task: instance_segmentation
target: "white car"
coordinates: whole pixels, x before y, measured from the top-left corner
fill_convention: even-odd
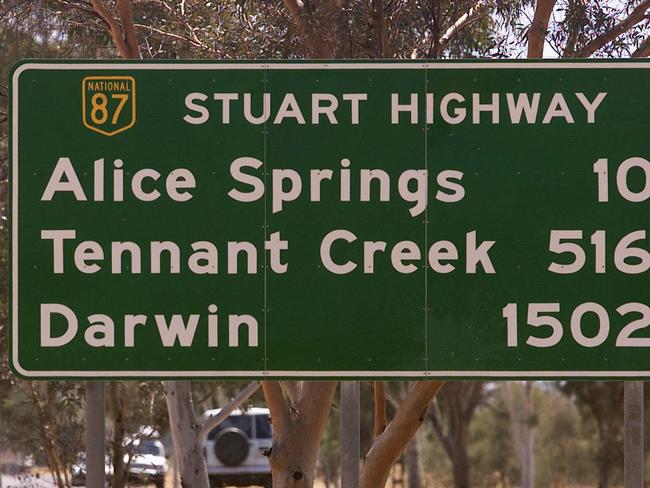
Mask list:
[[[129,454],[125,455],[124,461],[128,466],[128,480],[136,484],[145,485],[150,483],[154,484],[157,488],[164,488],[166,473],[167,475],[168,467],[163,444],[157,439],[139,439],[132,441],[132,444],[127,444],[127,449],[133,450],[129,460]]]
[[[208,434],[203,448],[210,480],[211,487],[260,485],[268,488],[272,488],[271,473],[268,455],[272,445],[272,431],[270,421],[270,413],[268,408],[251,407],[245,410],[236,410],[226,419]],[[221,409],[207,410],[203,416],[204,420],[219,413]]]

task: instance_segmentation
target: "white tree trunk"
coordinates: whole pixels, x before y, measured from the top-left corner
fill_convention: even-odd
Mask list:
[[[534,414],[533,395],[533,382],[525,382],[523,396],[521,403],[517,403],[514,398],[509,383],[505,383],[506,400],[511,420],[512,433],[515,450],[521,466],[521,484],[522,488],[533,488],[534,484],[534,426],[532,422]]]
[[[315,479],[318,450],[319,444],[313,441],[311,433],[299,426],[289,429],[279,436],[275,436],[270,462],[272,470],[273,488],[313,488]]]
[[[180,472],[180,482],[182,488],[209,488],[209,483],[206,464],[199,441],[199,435],[200,427],[196,422],[193,409],[193,403],[191,393],[191,383],[187,381],[165,381],[164,387],[175,454],[178,468]]]
[[[413,383],[414,385],[397,410],[392,420],[385,430],[374,441],[364,460],[360,483],[360,488],[383,488],[386,484],[392,467],[424,421],[430,402],[443,385],[445,381],[419,381]]]
[[[336,382],[303,382],[299,383],[289,382],[283,383],[289,398],[285,399],[280,382],[263,382],[264,394],[270,409],[273,428],[273,444],[269,458],[272,471],[273,488],[313,488],[315,477],[317,456],[330,411],[337,384]]]

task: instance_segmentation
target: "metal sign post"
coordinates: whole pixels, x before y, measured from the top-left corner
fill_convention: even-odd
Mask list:
[[[340,431],[341,445],[340,449],[341,461],[341,488],[358,488],[359,484],[360,435],[360,386],[358,381],[345,381],[341,383],[340,422]]]
[[[625,488],[643,488],[644,484],[644,405],[643,387],[644,383],[641,381],[628,381],[624,383],[624,484]]]
[[[102,380],[95,382],[87,382],[86,391],[86,483],[87,488],[105,488],[105,384]]]

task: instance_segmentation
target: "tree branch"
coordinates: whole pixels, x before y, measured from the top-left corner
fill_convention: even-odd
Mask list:
[[[285,399],[279,382],[273,381],[262,381],[262,386],[265,398],[271,412],[271,420],[274,427],[280,431],[285,430],[290,423],[289,409]]]
[[[440,419],[438,412],[437,405],[437,400],[435,400],[428,413],[428,416],[432,423],[432,425],[437,436],[448,456],[451,460],[453,457],[453,452],[450,439],[448,435],[444,431]]]
[[[283,389],[286,393],[290,400],[294,404],[300,400],[302,387],[302,382],[298,381],[282,381],[281,385]]]
[[[109,28],[114,42],[119,52],[122,57],[127,57],[127,47],[122,35],[120,27],[116,20],[101,1],[102,0],[91,0],[91,3],[96,13],[105,21]]]
[[[420,56],[420,52],[425,52],[427,56],[437,58],[441,50],[449,44],[458,34],[462,29],[470,25],[475,21],[479,19],[483,11],[492,4],[492,0],[480,0],[452,24],[439,39],[433,38],[438,32],[431,32],[427,31],[421,40],[411,53],[411,59],[416,59]]]
[[[365,458],[360,483],[360,488],[374,488],[385,486],[392,466],[403,452],[406,446],[423,422],[430,402],[443,385],[444,381],[422,381],[415,384],[396,413],[392,421],[384,431],[374,442]]]
[[[650,7],[650,0],[643,0],[632,12],[629,16],[604,33],[589,42],[580,49],[571,55],[571,57],[584,58],[591,56],[595,52],[627,31],[646,17],[646,12]]]
[[[374,381],[374,401],[375,405],[374,428],[374,437],[377,438],[385,430],[386,424],[386,399],[384,382],[380,381]]]
[[[304,6],[303,2],[300,0],[284,0],[284,3],[287,8],[293,17],[298,17],[301,11]]]
[[[480,0],[463,15],[456,20],[446,31],[440,38],[438,43],[440,48],[444,48],[450,41],[454,39],[463,28],[469,25],[480,17],[484,11],[491,5],[491,0]]]
[[[121,26],[107,8],[101,0],[90,0],[94,10],[107,24],[109,28],[114,42],[122,58],[133,59],[140,59],[141,55],[134,25],[131,4],[130,0],[117,0],[118,14],[121,20]]]
[[[142,58],[135,30],[134,23],[131,0],[117,0],[118,13],[122,22],[122,28],[125,40],[129,50],[130,58],[140,59]]]
[[[466,419],[470,419],[481,400],[483,396],[484,387],[484,383],[480,381],[474,381],[469,383],[469,389],[470,393],[467,397],[467,401],[465,407],[463,411],[463,415]]]
[[[386,27],[386,20],[384,10],[384,0],[372,0],[372,8],[373,28],[376,44],[377,42],[377,49],[378,57],[385,58],[390,57],[389,37]]]
[[[308,10],[302,0],[284,0],[285,5],[291,14],[298,29],[302,37],[302,41],[306,47],[305,53],[308,58],[322,58],[320,59],[335,57],[336,53],[331,41],[336,34],[335,24],[333,20],[340,10],[338,2],[331,0],[312,0],[308,5]],[[318,18],[318,23],[313,20]]]
[[[633,53],[631,57],[646,57],[650,56],[650,36],[648,36]]]
[[[557,0],[538,0],[535,9],[534,16],[528,34],[528,49],[527,58],[542,58],[545,40],[551,13],[556,4]]]
[[[386,399],[391,406],[396,410],[399,408],[400,403],[398,400],[399,397],[396,397],[387,386],[388,385],[385,385],[384,392]]]
[[[149,25],[140,24],[136,23],[134,27],[141,29],[149,30],[150,32],[154,32],[161,35],[175,39],[185,41],[191,45],[207,51],[211,51],[213,50],[204,44],[194,36],[190,37],[162,30]],[[222,54],[218,51],[212,51],[219,54]]]
[[[240,391],[238,395],[229,403],[223,407],[217,415],[207,418],[200,428],[199,435],[199,440],[202,445],[209,433],[221,423],[244,402],[257,391],[260,385],[258,381],[254,381],[247,386],[247,387]]]
[[[309,417],[318,417],[324,410],[325,412],[324,422],[329,414],[332,399],[336,389],[337,381],[305,381],[302,386],[302,390],[299,401],[297,405],[298,411]],[[328,405],[325,411],[323,408],[324,403]]]

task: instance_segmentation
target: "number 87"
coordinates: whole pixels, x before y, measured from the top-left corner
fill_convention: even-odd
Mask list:
[[[92,106],[90,115],[93,123],[100,125],[106,123],[109,114],[108,111],[108,97],[103,93],[97,93],[92,96],[91,101]],[[129,97],[128,94],[111,94],[111,100],[119,100],[118,105],[111,119],[111,124],[116,125],[120,115]]]

